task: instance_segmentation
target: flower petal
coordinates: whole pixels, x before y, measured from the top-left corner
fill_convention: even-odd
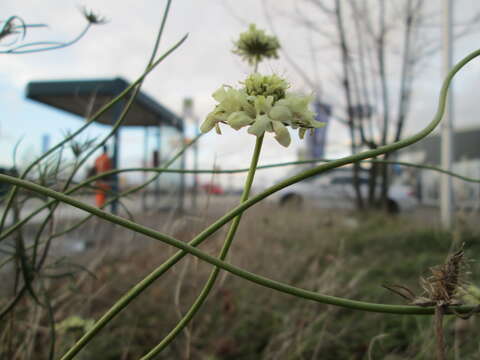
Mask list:
[[[212,96],[216,101],[220,103],[221,102],[225,99],[226,95],[225,85],[223,85],[213,93]]]
[[[316,120],[312,120],[311,119],[310,124],[313,128],[321,128],[325,126],[326,124],[325,122],[321,122]]]
[[[236,111],[238,112],[234,112],[228,116],[227,121],[227,122],[230,126],[236,130],[238,130],[245,126],[252,124],[255,121],[244,111]]]
[[[254,104],[257,116],[258,115],[263,115],[268,114],[271,108],[271,106],[273,102],[273,97],[269,96],[266,99],[265,96],[260,95],[255,98]]]
[[[278,121],[272,121],[273,128],[275,133],[275,138],[282,146],[287,147],[289,146],[291,142],[291,138],[288,130],[285,125]]]
[[[200,127],[200,131],[203,133],[206,133],[213,129],[216,123],[215,116],[214,118],[213,113],[214,112],[210,113],[201,125]]]
[[[283,105],[274,105],[270,111],[269,116],[274,120],[280,121],[283,122],[287,122],[291,120],[292,118],[292,113],[288,107]]]
[[[257,136],[258,137],[264,134],[268,126],[271,122],[271,119],[266,115],[260,115],[258,116],[257,116],[254,123],[249,127],[248,132],[249,133]]]

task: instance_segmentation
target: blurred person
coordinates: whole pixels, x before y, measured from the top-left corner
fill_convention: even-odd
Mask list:
[[[112,176],[107,176],[96,181],[96,189],[95,198],[96,206],[100,208],[104,206],[106,201],[107,193],[111,188],[110,180]],[[94,164],[94,169],[96,175],[113,170],[112,161],[107,153],[108,149],[106,145],[104,145],[102,154],[97,157]]]

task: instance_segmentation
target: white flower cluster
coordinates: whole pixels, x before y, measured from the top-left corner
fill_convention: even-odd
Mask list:
[[[302,139],[307,129],[314,129],[324,126],[324,123],[314,120],[315,114],[308,108],[313,97],[291,93],[286,91],[289,85],[285,80],[275,75],[265,76],[256,73],[249,76],[243,84],[244,88],[236,89],[225,85],[212,94],[213,98],[219,103],[202,124],[200,129],[204,134],[214,128],[221,135],[219,123],[227,124],[236,130],[248,126],[248,132],[258,137],[267,132],[275,133],[275,138],[281,145],[288,147],[291,141],[290,135],[287,126],[299,130],[299,135]]]

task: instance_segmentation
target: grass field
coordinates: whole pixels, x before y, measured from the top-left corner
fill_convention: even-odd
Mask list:
[[[345,212],[307,209],[299,211],[277,209],[270,204],[256,206],[245,215],[229,256],[229,261],[248,270],[297,286],[327,294],[368,301],[397,304],[405,304],[403,299],[382,287],[384,283],[405,285],[420,296],[419,277],[427,274],[429,267],[442,263],[451,249],[464,242],[466,257],[476,260],[480,253],[480,229],[468,224],[474,215],[460,221],[456,231],[450,234],[437,229],[426,212],[416,216],[407,215],[392,217],[371,213],[360,216]],[[358,312],[315,303],[265,289],[223,272],[208,300],[186,331],[161,355],[161,359],[430,359],[434,350],[432,319],[426,316],[403,316]],[[93,245],[87,251],[69,256],[63,271],[72,270],[71,276],[56,279],[58,268],[52,269],[48,290],[52,299],[57,331],[57,354],[61,353],[79,337],[91,319],[96,319],[129,288],[174,252],[172,248],[96,220],[84,226],[77,234],[91,238]],[[156,283],[101,332],[79,355],[78,359],[137,359],[161,340],[175,324],[197,296],[209,274],[210,266],[188,256]],[[15,310],[14,322],[0,325],[2,348],[12,347],[16,349],[17,359],[44,359],[48,348],[47,311],[26,300]],[[467,320],[450,317],[446,320],[445,333],[450,359],[480,359],[480,349],[475,335],[480,328],[474,317]],[[152,226],[187,242],[216,216],[212,210],[211,215],[193,216],[180,216],[173,213],[138,215],[136,221]],[[226,230],[221,230],[200,247],[211,254],[218,254]],[[471,282],[479,285],[478,263],[470,262]],[[75,316],[84,319],[71,326],[64,325]],[[83,271],[71,264],[79,263],[90,271]]]

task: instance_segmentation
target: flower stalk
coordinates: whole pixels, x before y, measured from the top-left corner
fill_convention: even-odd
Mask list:
[[[140,360],[148,360],[152,359],[171,343],[176,336],[185,328],[204,303],[211,291],[218,276],[220,271],[220,267],[215,267],[210,274],[208,279],[199,295],[188,311],[164,339]],[[240,201],[241,204],[248,199],[257,167],[263,141],[263,136],[257,138],[249,169]],[[241,220],[242,214],[240,214],[233,219],[218,258],[223,261],[227,255]]]

